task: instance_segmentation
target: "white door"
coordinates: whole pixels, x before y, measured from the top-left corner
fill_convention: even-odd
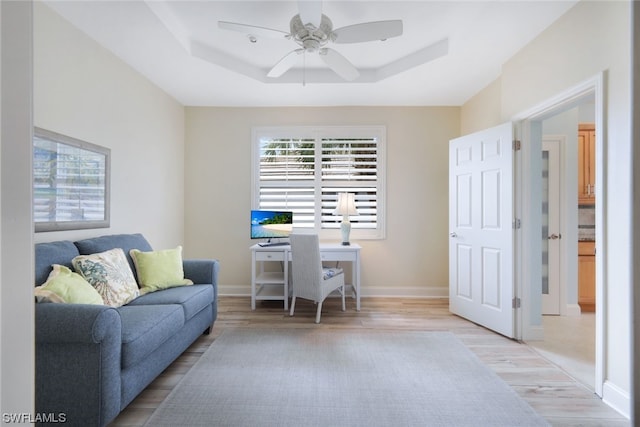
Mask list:
[[[513,234],[513,127],[510,122],[500,126],[451,140],[449,152],[449,223],[450,227],[449,262],[449,299],[451,312],[493,330],[510,338],[514,338],[514,311],[513,304],[514,288],[513,267],[514,263]]]
[[[545,138],[542,142],[542,264],[542,315],[560,315],[560,279],[561,255],[560,240],[562,236],[560,229],[560,211],[561,207],[560,192],[560,140],[556,138]]]

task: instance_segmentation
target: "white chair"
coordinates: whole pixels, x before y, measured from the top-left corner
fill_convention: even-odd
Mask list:
[[[298,297],[314,301],[317,305],[317,311],[315,323],[320,323],[322,303],[330,293],[337,289],[340,291],[342,300],[342,311],[345,311],[344,275],[342,268],[323,268],[321,259],[318,235],[312,234],[293,234],[290,236],[292,263],[292,298],[290,312],[290,316],[294,315],[296,299]]]

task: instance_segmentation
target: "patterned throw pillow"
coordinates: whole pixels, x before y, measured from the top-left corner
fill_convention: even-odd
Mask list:
[[[118,307],[124,305],[139,296],[139,289],[125,255],[123,249],[117,248],[100,253],[89,255],[82,255],[75,257],[72,261],[75,270],[91,284],[98,292],[102,297],[105,304],[114,307]]]

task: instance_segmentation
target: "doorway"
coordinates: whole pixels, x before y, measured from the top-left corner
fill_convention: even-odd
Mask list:
[[[599,75],[522,115],[520,125],[523,150],[522,158],[523,172],[518,178],[522,193],[527,195],[518,212],[528,226],[523,232],[521,252],[529,257],[522,257],[523,266],[520,270],[531,274],[521,274],[520,292],[523,297],[522,326],[523,340],[534,346],[553,336],[559,326],[548,321],[546,317],[577,322],[583,319],[578,301],[578,193],[578,173],[577,169],[578,155],[578,123],[588,121],[595,123],[596,148],[595,175],[595,189],[603,189],[603,155],[605,142],[602,138],[602,118],[603,91],[602,76]],[[534,239],[540,239],[542,227],[542,209],[526,209],[527,206],[542,206],[542,141],[544,136],[552,134],[568,135],[564,149],[563,175],[565,182],[561,187],[566,192],[561,198],[560,232],[556,240],[559,244],[559,258],[565,261],[560,268],[560,316],[543,316],[542,299],[542,262],[536,267],[536,258],[542,261],[542,245],[537,250]],[[591,342],[589,353],[594,356],[589,368],[595,381],[589,383],[597,395],[602,396],[604,359],[602,345],[604,337],[602,296],[604,287],[603,254],[600,250],[594,256],[596,269],[595,286],[595,314],[591,315],[591,327],[573,326],[574,330],[570,335],[580,339],[580,334],[589,334],[581,340],[586,343]],[[595,243],[603,241],[603,207],[606,202],[606,194],[599,194],[598,203],[593,205]],[[548,126],[561,117],[574,114],[571,127],[561,133]],[[582,106],[589,106],[592,116],[589,120],[580,119],[579,112]],[[573,170],[567,170],[568,165],[573,165]]]
[[[537,352],[554,363],[591,390],[595,390],[595,257],[593,251],[595,235],[595,201],[592,179],[595,149],[593,142],[594,126],[584,121],[592,121],[595,109],[588,99],[584,104],[547,121],[543,121],[542,160],[542,321],[544,332],[542,340],[527,342]],[[560,221],[564,210],[575,211],[570,215],[575,218],[577,206],[577,223],[573,221],[561,226]],[[577,204],[575,197],[566,198],[566,193],[575,194],[573,183],[567,188],[564,184],[565,176],[570,177],[569,181],[578,181]],[[547,129],[557,132],[563,130],[559,124],[567,128],[571,135],[547,135]],[[569,157],[578,161],[573,164],[566,164],[563,155],[565,151],[573,152]],[[575,228],[568,234],[574,236],[577,228],[577,240],[567,241],[566,226]],[[568,270],[574,270],[577,264],[577,275],[567,273],[567,263],[573,267]]]

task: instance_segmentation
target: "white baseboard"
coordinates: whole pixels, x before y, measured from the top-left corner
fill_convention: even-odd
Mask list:
[[[449,294],[448,286],[443,287],[371,287],[361,288],[362,296],[365,297],[386,297],[409,298],[448,298]]]
[[[630,394],[609,381],[605,381],[603,388],[603,394],[602,399],[604,403],[611,407],[625,417],[630,419],[630,413],[631,403]]]
[[[361,287],[362,297],[417,298],[448,298],[448,286],[443,287]],[[237,285],[224,285],[220,284],[218,290],[219,296],[237,296],[250,297],[251,290],[249,286]]]
[[[564,315],[567,316],[580,316],[581,314],[581,309],[579,305],[577,304],[567,304],[565,307]]]
[[[218,294],[221,296],[233,296],[246,297],[250,297],[251,293],[251,288],[244,285],[218,285]]]

